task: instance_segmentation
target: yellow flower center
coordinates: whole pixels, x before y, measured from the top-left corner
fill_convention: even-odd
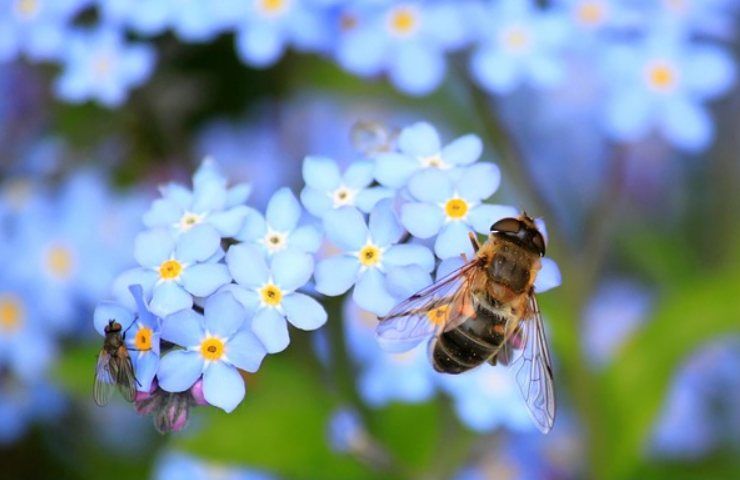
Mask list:
[[[260,290],[260,294],[263,302],[268,305],[274,307],[280,305],[282,298],[283,294],[280,288],[273,284],[267,284]]]
[[[391,358],[394,363],[404,365],[402,364],[407,364],[411,363],[415,356],[415,352],[413,351],[407,351],[402,353],[392,354]]]
[[[170,259],[172,260],[167,260],[162,263],[159,268],[159,274],[161,279],[166,280],[171,280],[179,278],[182,272],[183,268],[181,263],[174,259]]]
[[[289,0],[256,0],[257,9],[267,16],[277,16],[281,14],[287,10],[289,6]]]
[[[578,7],[576,13],[577,19],[582,23],[589,26],[595,26],[602,22],[605,16],[605,7],[603,3],[599,1],[584,1]]]
[[[442,170],[450,168],[450,165],[444,162],[440,154],[435,154],[429,156],[420,158],[419,160],[422,166],[426,168],[436,168]]]
[[[184,231],[188,230],[202,221],[203,217],[202,215],[197,214],[190,212],[185,212],[181,218],[179,224],[180,230]]]
[[[678,76],[674,67],[668,63],[663,61],[655,63],[648,67],[647,76],[648,84],[655,90],[662,92],[666,92],[672,90],[676,85],[678,81]]]
[[[436,326],[440,326],[445,324],[449,315],[449,305],[442,305],[428,311],[426,315],[430,323],[434,324]]]
[[[514,26],[506,29],[502,32],[502,41],[504,46],[511,52],[520,53],[527,49],[531,42],[531,38],[528,31],[519,26]]]
[[[370,267],[377,265],[380,261],[382,257],[382,253],[380,249],[373,245],[365,245],[360,251],[358,256],[360,262],[363,266]]]
[[[389,17],[388,26],[391,33],[400,37],[407,37],[413,34],[419,27],[419,16],[417,10],[411,6],[403,5],[395,8],[390,12]]]
[[[218,338],[214,337],[208,337],[202,341],[200,346],[201,354],[205,360],[210,361],[216,361],[220,359],[224,355],[225,351],[225,346],[222,340]]]
[[[24,314],[24,309],[21,300],[14,295],[5,293],[7,294],[0,294],[0,332],[10,333],[19,329],[23,322]]]
[[[112,70],[113,62],[111,56],[104,53],[100,53],[93,61],[93,67],[94,75],[99,79],[104,79],[109,76]]]
[[[141,327],[137,332],[134,339],[134,344],[136,349],[140,351],[147,351],[151,350],[152,346],[152,337],[153,333],[151,329],[147,327]]]
[[[54,245],[46,251],[45,263],[48,271],[52,276],[58,280],[64,280],[70,277],[74,267],[74,258],[70,249],[61,245]]]
[[[447,201],[444,208],[447,217],[454,220],[458,220],[464,218],[467,214],[469,208],[468,204],[464,199],[458,198],[454,198]]]
[[[29,19],[35,16],[39,11],[41,6],[37,0],[17,0],[14,6],[16,11],[18,15],[24,19]]]

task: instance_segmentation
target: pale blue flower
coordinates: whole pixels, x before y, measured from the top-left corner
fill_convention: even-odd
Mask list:
[[[370,186],[374,180],[374,162],[362,160],[351,163],[342,174],[336,161],[325,157],[309,156],[304,159],[303,166],[303,176],[306,186],[301,193],[301,202],[312,215],[322,218],[325,213],[331,210],[346,206],[355,207],[366,213],[370,212],[377,202],[384,198],[390,198],[394,194],[391,189]]]
[[[316,267],[316,290],[324,294],[334,296],[343,294],[354,285],[353,298],[360,307],[380,315],[387,313],[400,299],[392,293],[407,292],[411,283],[420,288],[430,283],[429,272],[434,268],[434,257],[426,247],[412,244],[397,245],[405,233],[392,210],[390,200],[385,200],[378,203],[370,214],[367,225],[360,211],[349,206],[328,212],[323,218],[327,239],[342,250],[342,254],[322,260]]]
[[[361,451],[367,446],[368,438],[367,432],[357,412],[348,408],[340,408],[332,413],[327,426],[327,434],[330,446],[334,452],[343,453]]]
[[[277,477],[260,471],[239,466],[232,466],[208,461],[192,456],[177,452],[168,452],[157,461],[152,479],[158,480],[273,480]]]
[[[241,241],[255,244],[261,248],[269,255],[288,249],[293,249],[307,253],[314,253],[319,249],[321,242],[321,236],[317,228],[311,225],[298,226],[302,211],[300,204],[293,193],[287,188],[281,188],[273,195],[268,203],[265,216],[256,211],[252,211],[247,217],[242,229],[235,238]]]
[[[251,327],[253,332],[265,346],[269,353],[274,353],[284,350],[289,343],[287,322],[302,330],[314,330],[322,326],[327,320],[327,314],[322,305],[309,296],[296,291],[308,283],[313,272],[314,264],[312,256],[299,250],[289,249],[275,253],[268,262],[265,257],[265,251],[254,245],[240,244],[231,247],[226,254],[226,263],[237,284],[226,287],[254,316]]]
[[[188,308],[163,319],[161,338],[184,348],[172,350],[161,358],[157,376],[161,389],[172,392],[182,392],[188,390],[202,375],[204,398],[209,403],[230,413],[241,402],[245,394],[244,382],[237,369],[253,372],[257,371],[266,353],[263,345],[251,332],[247,311],[227,292],[222,292],[205,299],[203,316]]]

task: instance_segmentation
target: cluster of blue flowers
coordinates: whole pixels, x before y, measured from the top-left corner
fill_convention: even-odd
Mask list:
[[[413,95],[426,95],[440,86],[448,73],[448,55],[463,50],[470,52],[468,67],[470,76],[491,95],[507,95],[524,86],[540,91],[579,84],[580,64],[599,71],[598,94],[604,133],[615,141],[632,142],[657,132],[676,148],[694,152],[708,147],[713,137],[713,125],[705,103],[728,91],[736,77],[729,50],[722,43],[732,38],[737,3],[731,0],[699,2],[673,1],[560,0],[543,5],[533,0],[451,0],[398,2],[367,0],[152,0],[142,4],[128,0],[12,0],[0,9],[0,61],[23,56],[33,61],[54,61],[63,66],[55,91],[63,99],[74,102],[92,99],[109,106],[121,105],[130,89],[142,85],[153,72],[157,55],[151,42],[126,40],[129,31],[145,39],[170,31],[183,42],[209,42],[221,34],[234,33],[237,55],[250,67],[264,68],[276,63],[289,47],[333,59],[348,72],[365,78],[385,75],[398,90]],[[98,13],[96,25],[78,19],[90,10]]]

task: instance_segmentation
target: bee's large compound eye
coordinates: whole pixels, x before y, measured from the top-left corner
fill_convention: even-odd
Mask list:
[[[540,256],[544,256],[545,254],[545,242],[543,237],[540,232],[536,231],[532,236],[532,242],[539,252]]]
[[[494,223],[491,227],[491,232],[514,233],[518,233],[521,227],[521,223],[518,219],[511,217],[500,220]]]

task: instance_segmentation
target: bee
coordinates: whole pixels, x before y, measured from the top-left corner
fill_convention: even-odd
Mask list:
[[[508,365],[516,369],[516,379],[533,420],[543,433],[549,432],[554,424],[555,404],[550,353],[534,290],[534,282],[545,253],[545,239],[532,217],[524,213],[520,216],[501,219],[492,225],[487,239],[481,246],[471,232],[470,237],[475,253],[474,258],[458,269],[400,303],[385,316],[380,318],[376,331],[379,342],[386,350],[398,352],[408,350],[429,337],[430,361],[437,372],[459,374],[485,363]]]
[[[99,353],[96,368],[93,395],[95,403],[99,406],[104,406],[109,402],[115,385],[119,390],[127,401],[131,402],[135,399],[137,381],[135,377],[132,361],[124,341],[125,334],[120,323],[110,319],[104,330],[105,336],[103,346]]]

